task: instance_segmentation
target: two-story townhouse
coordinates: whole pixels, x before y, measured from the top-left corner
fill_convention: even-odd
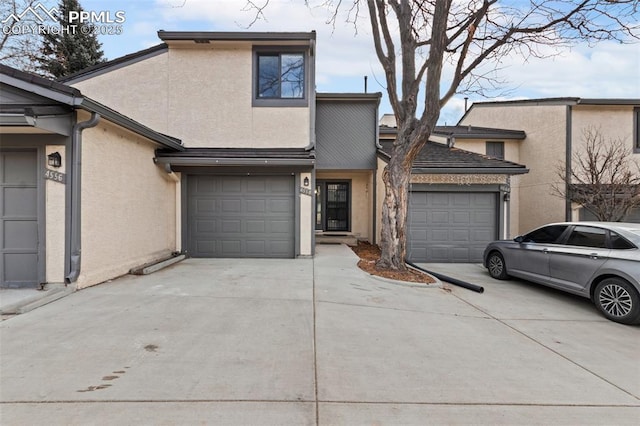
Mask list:
[[[568,220],[590,220],[594,217],[583,208],[557,195],[553,188],[564,185],[557,175],[560,168],[571,170],[572,158],[583,155],[585,143],[583,135],[584,130],[591,127],[599,130],[606,142],[617,139],[627,141],[630,159],[640,160],[640,134],[639,130],[640,100],[632,99],[547,98],[541,99],[474,103],[459,122],[459,127],[476,126],[521,130],[527,135],[524,139],[517,141],[501,138],[464,137],[456,134],[455,147],[484,154],[502,156],[507,160],[523,162],[530,168],[530,173],[521,177],[515,190],[518,194],[516,203],[518,228],[516,235],[546,223]],[[640,223],[640,210],[635,210],[625,220]]]
[[[68,84],[161,132],[180,135],[185,151],[160,150],[154,160],[177,177],[178,249],[193,257],[285,257],[310,256],[313,252],[313,173],[315,162],[315,33],[264,33],[178,32],[158,31],[161,45],[80,72],[63,81]]]
[[[27,242],[26,230],[12,232],[17,242],[3,246],[2,275],[11,276],[19,263],[24,280],[4,280],[2,284],[29,285],[77,280],[77,287],[85,287],[128,272],[130,268],[180,252],[193,257],[301,257],[313,255],[316,235],[348,234],[352,239],[375,240],[377,117],[380,94],[315,94],[315,33],[270,33],[158,32],[163,44],[86,69],[57,83],[4,67],[3,72],[2,137],[3,173],[18,163],[13,151],[33,150],[32,183],[14,173],[3,185],[20,185],[37,190],[37,232],[48,237]],[[44,183],[46,153],[57,151],[60,165],[55,171],[62,181]],[[67,124],[46,127],[63,119],[46,117],[49,103],[57,105]],[[16,262],[13,252],[29,245],[29,251],[21,258],[48,259]],[[28,202],[6,196],[1,201],[12,208]],[[112,122],[138,133],[133,135],[109,128]],[[76,261],[82,246],[82,269]],[[165,134],[180,134],[180,141]],[[27,271],[42,270],[37,276]]]

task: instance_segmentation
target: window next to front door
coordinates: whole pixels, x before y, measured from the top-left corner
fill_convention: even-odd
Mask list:
[[[317,181],[316,186],[316,230],[320,230],[329,232],[336,231],[350,231],[350,182],[326,181]]]

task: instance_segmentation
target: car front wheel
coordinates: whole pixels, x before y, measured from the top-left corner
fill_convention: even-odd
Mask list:
[[[495,252],[490,253],[487,259],[487,267],[488,271],[492,278],[503,280],[508,278],[505,261],[502,255],[498,252],[494,251]]]
[[[613,277],[605,279],[598,284],[595,290],[594,297],[594,301],[597,308],[610,320],[625,324],[640,324],[640,296],[635,288],[623,279]]]

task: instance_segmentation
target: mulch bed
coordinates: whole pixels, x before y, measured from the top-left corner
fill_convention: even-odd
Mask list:
[[[435,283],[434,279],[430,275],[411,269],[404,271],[397,271],[385,269],[379,269],[376,264],[380,257],[381,252],[379,246],[371,244],[367,242],[358,242],[358,245],[350,247],[361,260],[358,263],[358,267],[368,273],[374,275],[390,279],[415,283],[422,283],[426,284]]]

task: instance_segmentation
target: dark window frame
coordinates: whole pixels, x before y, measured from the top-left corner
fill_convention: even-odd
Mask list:
[[[310,65],[309,48],[302,46],[254,46],[253,50],[252,83],[252,107],[308,107],[310,95]],[[259,56],[273,56],[278,55],[280,64],[282,54],[303,54],[304,66],[303,74],[304,78],[303,89],[303,96],[299,98],[288,98],[276,97],[262,98],[258,97],[259,81]]]
[[[485,146],[486,157],[487,156],[493,158],[499,159],[500,160],[504,160],[505,158],[505,142],[503,141],[486,141]],[[499,155],[494,155],[495,150],[494,148],[496,147],[500,147],[501,154]],[[490,146],[492,147],[490,150]]]

